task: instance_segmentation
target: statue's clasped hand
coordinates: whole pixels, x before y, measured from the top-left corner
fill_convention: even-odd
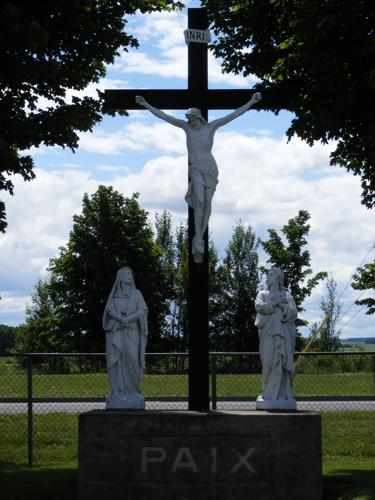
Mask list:
[[[125,326],[129,326],[130,322],[128,318],[126,317],[122,317],[122,324]]]

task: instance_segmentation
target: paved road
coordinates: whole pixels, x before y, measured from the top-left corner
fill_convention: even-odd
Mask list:
[[[308,402],[305,401],[296,403],[298,410],[320,411],[346,411],[350,410],[371,411],[375,411],[375,401],[314,401]],[[33,403],[33,412],[37,414],[52,413],[81,413],[96,409],[104,409],[104,403],[89,402],[79,403],[72,403],[63,402],[59,403]],[[171,410],[188,410],[187,402],[176,402],[152,401],[146,403],[146,409]],[[246,402],[226,401],[217,403],[217,410],[231,410],[248,411],[255,410],[255,402]],[[0,414],[18,414],[27,412],[27,403],[0,403]]]

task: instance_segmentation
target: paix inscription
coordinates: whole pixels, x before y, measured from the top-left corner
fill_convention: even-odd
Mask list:
[[[131,467],[130,476],[132,482],[230,482],[235,481],[246,482],[267,482],[269,478],[268,463],[269,436],[130,436]]]

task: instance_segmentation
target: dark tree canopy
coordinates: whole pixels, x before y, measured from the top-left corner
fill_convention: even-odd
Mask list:
[[[0,324],[0,356],[8,353],[14,348],[15,344],[16,334],[18,330],[18,327],[14,327],[3,324]]]
[[[331,155],[331,164],[344,167],[362,179],[362,202],[369,208],[375,206],[375,1],[368,0],[203,0],[202,4],[207,8],[217,39],[213,46],[214,53],[223,58],[223,69],[228,72],[255,74],[260,80],[256,90],[267,89],[283,95],[288,103],[287,107],[296,116],[286,134],[290,137],[296,134],[311,145],[316,141],[326,142],[331,139],[337,141],[336,149]]]
[[[67,89],[82,90],[105,75],[105,65],[112,63],[120,48],[134,47],[138,45],[136,38],[126,32],[126,15],[134,14],[137,9],[146,12],[178,6],[179,2],[174,0],[49,0],[44,2],[39,0],[12,0],[0,2],[0,188],[13,194],[12,174],[20,174],[25,181],[34,178],[32,156],[18,152],[42,145],[68,147],[74,150],[78,145],[77,131],[88,131],[101,119],[102,95],[95,99],[88,97],[74,97],[68,104],[65,99]],[[5,230],[5,205],[0,200],[0,232]],[[48,99],[51,105],[45,109],[40,107],[40,98]]]

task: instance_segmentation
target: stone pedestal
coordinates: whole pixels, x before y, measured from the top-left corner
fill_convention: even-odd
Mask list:
[[[94,410],[79,416],[79,500],[247,500],[251,499],[288,500],[320,500],[321,494],[321,416],[305,412],[282,413],[278,412],[223,412],[153,411]]]

